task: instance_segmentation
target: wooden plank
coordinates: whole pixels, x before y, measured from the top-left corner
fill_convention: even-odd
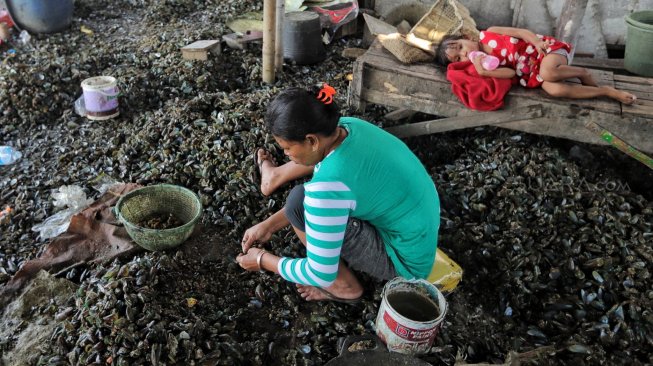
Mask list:
[[[409,124],[387,128],[387,131],[400,138],[424,135],[486,125],[494,125],[519,120],[535,118],[539,118],[543,116],[542,105],[532,105],[507,111],[479,112],[469,116],[454,117]]]
[[[595,121],[611,131],[627,140],[635,147],[644,152],[653,152],[653,121],[648,103],[652,98],[644,98],[646,102],[632,106],[623,106],[618,102],[607,98],[595,99],[570,99],[552,98],[540,89],[527,89],[515,86],[506,97],[504,111],[509,112],[510,110],[541,103],[544,117],[518,120],[499,124],[503,127],[538,134],[571,139],[583,142],[605,144],[605,142],[585,128],[584,123],[589,119]],[[479,113],[463,106],[458,99],[451,91],[451,86],[442,69],[430,64],[406,65],[399,62],[377,42],[355,62],[353,86],[358,83],[356,88],[352,87],[360,103],[372,103],[390,107],[407,109],[440,116],[451,117],[468,116]],[[611,71],[591,70],[603,85],[614,83],[618,87],[649,87],[640,80],[634,79],[641,84],[631,84],[632,78],[615,77]]]
[[[653,158],[650,157],[641,152],[628,143],[601,126],[591,121],[587,121],[585,124],[586,128],[598,135],[612,146],[620,150],[631,157],[645,164],[648,168],[653,169]]]
[[[346,48],[342,51],[341,55],[342,57],[351,59],[355,59],[363,55],[367,52],[367,50],[362,48]]]
[[[190,60],[208,60],[208,53],[218,54],[221,52],[220,47],[220,42],[217,40],[201,40],[192,43],[188,45],[181,48],[182,54],[182,58]]]
[[[624,90],[633,94],[636,95],[637,99],[636,104],[640,102],[638,101],[645,100],[653,100],[653,91],[651,92],[645,92],[637,90],[630,90],[622,88],[618,88],[616,89],[623,90]]]
[[[634,76],[616,74],[614,77],[615,81],[617,81],[635,84],[649,85],[653,88],[653,78],[650,78]]]
[[[377,41],[362,58],[364,62],[375,69],[389,71],[403,74],[424,80],[437,81],[443,82],[449,84],[444,71],[434,65],[424,64],[408,65],[398,62],[388,51],[387,53]],[[538,99],[542,98],[552,103],[567,103],[572,102],[590,108],[620,114],[621,110],[618,102],[606,98],[577,100],[565,99],[550,97],[542,90],[538,88],[537,90],[514,87],[509,94],[513,94],[533,99]],[[612,85],[613,73],[600,70],[592,70],[594,77],[604,85]],[[374,47],[378,44],[379,47]]]
[[[360,58],[354,62],[353,67],[353,78],[350,84],[349,93],[348,104],[355,110],[360,113],[364,113],[366,107],[365,102],[362,98],[362,88],[364,77],[364,63]]]
[[[615,81],[615,88],[622,90],[637,91],[648,93],[653,92],[653,86],[648,85],[636,84],[628,82]]]
[[[236,49],[245,49],[246,44],[253,42],[261,41],[263,37],[263,32],[259,31],[247,31],[244,33],[234,33],[223,35],[222,39],[226,42],[229,47]],[[276,49],[276,43],[275,46]]]
[[[647,99],[638,98],[636,101],[635,105],[637,105],[643,107],[651,107],[652,111],[653,109],[653,100]],[[651,115],[651,118],[653,118],[653,115]]]
[[[629,141],[636,148],[647,153],[653,152],[653,139],[649,138],[653,135],[653,120],[639,117],[622,117],[603,112],[584,109],[571,105],[567,106],[550,104],[543,106],[545,116],[542,121],[532,120],[501,124],[500,127],[521,130],[526,132],[570,139],[583,142],[605,144],[600,138],[592,134],[585,128],[584,123],[589,120],[599,123],[607,129]],[[510,109],[519,103],[507,103],[506,109]]]
[[[386,93],[371,89],[363,89],[364,100],[371,103],[399,108],[403,108],[415,110],[429,114],[445,116],[454,116],[459,110],[467,110],[461,105],[450,105],[440,100],[434,95],[431,96],[432,99],[392,93]],[[469,110],[471,115],[472,110]]]
[[[515,86],[511,90],[509,95],[512,96],[529,99],[535,101],[542,101],[553,104],[559,104],[564,105],[569,104],[573,104],[580,107],[620,115],[621,111],[620,103],[614,100],[607,98],[581,99],[574,99],[554,97],[550,96],[540,88],[536,89],[528,89]]]
[[[619,135],[624,136],[637,148],[648,153],[653,151],[653,124],[653,120],[643,118],[623,119],[619,115],[583,108],[574,104],[543,103],[544,118],[504,123],[499,126],[537,134],[565,138],[583,142],[603,144],[600,138],[594,136],[586,130],[583,123],[588,119],[598,121]],[[431,114],[445,116],[463,116],[478,113],[462,106],[456,99],[447,99],[451,93],[434,92],[428,95],[419,94],[405,95],[374,90],[363,88],[363,94],[368,102],[378,104],[400,108],[407,108]],[[509,95],[506,99],[506,110],[536,103],[541,103],[541,101],[518,98]]]
[[[653,120],[653,107],[649,105],[643,105],[639,99],[636,104],[630,105],[623,105],[623,112],[624,116],[640,116],[649,119]]]
[[[384,118],[391,121],[399,121],[403,119],[411,118],[412,117],[418,112],[415,111],[401,108],[396,110],[395,110],[385,115]]]
[[[389,59],[385,57],[369,53],[369,52],[362,56],[362,61],[377,69],[391,71],[408,75],[410,75],[416,78],[436,81],[447,82],[445,74],[434,66],[425,64],[415,64],[409,65],[398,62],[395,58]]]
[[[578,53],[572,60],[572,66],[576,66],[589,68],[596,69],[603,69],[613,71],[624,71],[624,59],[608,59],[598,58],[578,57]]]
[[[418,64],[405,64],[398,61],[389,51],[385,50],[377,40],[361,58],[362,61],[369,64],[375,68],[387,70],[397,70],[395,71],[413,75],[416,77],[443,81],[448,83],[444,71],[433,64],[420,63]]]
[[[539,135],[563,138],[580,142],[602,145],[608,144],[584,128],[582,121],[566,118],[554,118],[542,117],[544,118],[502,123],[499,127]]]
[[[381,34],[389,34],[397,32],[397,28],[392,25],[382,21],[368,14],[363,13],[363,16],[367,26],[371,34],[375,36]]]

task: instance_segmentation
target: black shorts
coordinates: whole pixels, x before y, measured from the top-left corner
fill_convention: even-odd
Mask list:
[[[366,273],[375,278],[381,280],[388,280],[397,276],[395,268],[386,251],[384,242],[375,227],[368,222],[350,216],[346,228],[341,253],[341,258],[345,261],[349,268]],[[285,214],[293,227],[305,232],[304,201],[304,188],[302,184],[294,187],[288,195],[285,206]]]

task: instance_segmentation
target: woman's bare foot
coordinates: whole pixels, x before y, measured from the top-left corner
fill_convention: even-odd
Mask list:
[[[329,301],[333,301],[347,303],[354,303],[359,302],[363,293],[362,289],[357,289],[351,288],[338,290],[331,288],[324,289],[312,286],[296,284],[301,297],[308,301],[320,301],[324,300]]]
[[[610,87],[604,86],[604,87],[607,91],[607,96],[611,98],[619,101],[624,104],[630,105],[632,104],[636,101],[637,97],[634,95],[630,93]]]
[[[261,180],[261,184],[260,188],[263,195],[267,196],[273,193],[279,186],[275,183],[276,171],[277,165],[272,156],[265,150],[261,148],[257,150],[257,161],[258,167],[260,174]]]

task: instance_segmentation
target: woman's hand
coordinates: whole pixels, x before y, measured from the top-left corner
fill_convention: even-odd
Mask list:
[[[236,258],[236,260],[242,268],[248,271],[257,271],[261,269],[257,263],[257,255],[264,249],[256,248],[250,248],[245,254],[241,253]]]
[[[268,229],[268,226],[265,221],[260,223],[253,226],[245,231],[241,244],[242,248],[242,252],[248,254],[250,249],[254,243],[263,243],[269,241],[272,235],[272,231]]]

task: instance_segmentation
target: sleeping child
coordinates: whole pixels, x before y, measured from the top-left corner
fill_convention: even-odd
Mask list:
[[[527,88],[535,88],[541,86],[550,96],[580,99],[605,96],[626,104],[632,104],[636,99],[635,95],[607,86],[599,86],[586,68],[570,66],[571,56],[571,46],[552,37],[537,35],[526,29],[506,27],[491,27],[484,31],[480,31],[479,42],[473,41],[460,36],[446,36],[439,45],[436,51],[436,58],[438,62],[445,66],[452,62],[471,61],[480,76],[508,79],[518,77],[520,84]],[[472,51],[480,51],[498,58],[500,62],[499,67],[490,71],[483,69],[482,61],[485,56],[481,54],[470,60],[469,56]],[[582,85],[562,82],[571,78],[579,78]]]

